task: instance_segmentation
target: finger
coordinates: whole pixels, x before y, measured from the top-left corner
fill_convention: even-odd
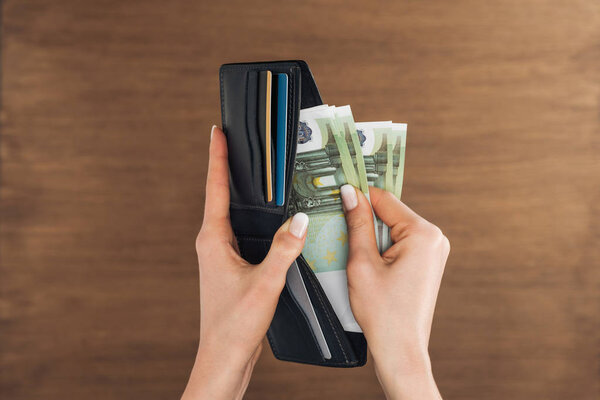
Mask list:
[[[285,281],[286,274],[289,267],[300,254],[303,248],[309,221],[308,215],[301,213],[297,213],[283,224],[276,233],[269,251],[266,257],[260,265],[267,279],[281,289]]]
[[[349,246],[348,255],[348,261],[362,257],[366,257],[370,258],[379,255],[376,242],[375,235],[372,209],[367,199],[364,194],[351,185],[346,184],[342,186],[340,190],[348,229],[348,242]]]
[[[371,204],[376,215],[388,226],[392,229],[401,229],[406,226],[407,226],[423,219],[403,203],[396,197],[392,193],[376,187],[370,187],[370,194]]]
[[[209,153],[209,161],[206,188],[204,220],[203,224],[207,227],[216,228],[231,229],[229,219],[229,200],[230,202],[229,183],[228,152],[226,138],[222,130],[214,125],[211,132],[211,137]]]

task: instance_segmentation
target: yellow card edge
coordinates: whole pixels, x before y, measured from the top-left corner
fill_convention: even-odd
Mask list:
[[[272,72],[267,70],[267,82],[266,105],[266,141],[265,139],[266,147],[266,160],[267,182],[267,201],[270,202],[273,200],[272,185],[271,155],[271,109],[272,87]]]

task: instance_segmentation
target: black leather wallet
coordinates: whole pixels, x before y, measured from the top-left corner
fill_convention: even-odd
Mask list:
[[[267,254],[274,234],[288,216],[287,208],[294,169],[300,109],[322,104],[321,97],[309,67],[303,60],[229,64],[222,65],[220,69],[220,82],[222,125],[228,141],[230,176],[230,216],[241,254],[249,263],[260,263]],[[275,314],[267,334],[275,358],[282,360],[334,367],[356,367],[366,364],[367,346],[364,334],[344,331],[316,276],[302,255],[296,261],[298,272],[304,285],[320,327],[319,332],[315,332],[314,323],[303,309],[302,302],[294,292],[289,277],[279,299]],[[259,91],[258,86],[259,72],[266,70],[276,73],[287,73],[289,78],[288,97],[285,203],[282,207],[264,201],[263,160],[257,120]],[[324,352],[322,342],[324,338],[328,350]]]

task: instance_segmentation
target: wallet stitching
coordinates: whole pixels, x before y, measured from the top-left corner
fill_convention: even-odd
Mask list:
[[[244,70],[248,71],[255,70],[260,70],[265,67],[274,66],[285,68],[297,67],[297,63],[291,62],[275,62],[269,63],[260,63],[238,64],[227,64],[223,66],[224,69],[233,70]],[[278,65],[272,65],[276,63]]]
[[[277,214],[282,215],[284,214],[282,207],[275,208],[257,205],[249,205],[231,202],[230,204],[230,208],[233,208],[237,210],[252,210],[265,212],[273,214]]]
[[[223,72],[223,68],[221,68],[219,72],[220,84],[221,109],[222,119],[222,124],[223,126],[226,119],[224,103],[224,97]]]
[[[294,136],[294,132],[297,131],[297,125],[293,127],[293,122],[295,118],[296,112],[289,112],[287,116],[288,120],[287,122],[286,143],[286,160],[289,169],[291,167],[293,168],[295,164],[295,157],[292,157],[292,151],[291,151],[293,140],[298,140]],[[293,79],[293,72],[295,68],[291,66],[290,71],[290,75],[292,75],[291,84],[291,89],[288,93],[288,101],[291,105],[290,109],[293,110],[299,109],[300,105],[297,106],[296,101],[296,93],[298,90],[296,83],[296,79]],[[291,195],[291,187],[293,184],[293,173],[291,174],[292,178],[289,184],[286,188],[287,194],[286,202],[284,205],[284,213],[287,213],[289,207],[289,203]],[[287,134],[291,129],[291,135]],[[299,121],[299,114],[298,119]]]
[[[319,292],[319,290],[315,290],[315,292],[321,305],[327,319],[338,344],[344,356],[346,363],[349,363],[348,357],[342,345],[338,335],[329,315],[322,298]],[[313,277],[309,274],[307,274],[312,284],[314,285]]]

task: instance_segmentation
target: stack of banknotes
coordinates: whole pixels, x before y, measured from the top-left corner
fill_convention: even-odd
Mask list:
[[[306,242],[302,254],[315,273],[344,329],[351,332],[362,332],[351,311],[348,296],[346,266],[348,251],[348,233],[340,196],[340,186],[347,183],[359,188],[369,200],[369,185],[389,191],[400,199],[402,191],[407,125],[390,121],[370,122],[355,122],[349,105],[338,107],[325,105],[300,110],[300,115],[296,161],[289,207],[290,213],[305,212],[310,218]],[[380,253],[385,252],[392,244],[388,227],[373,214],[376,240]]]

